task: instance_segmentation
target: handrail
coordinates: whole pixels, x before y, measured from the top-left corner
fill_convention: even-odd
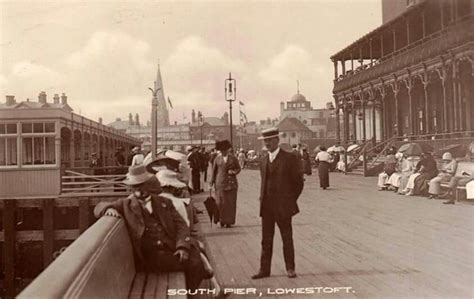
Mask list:
[[[373,167],[380,158],[381,157],[382,157],[390,146],[396,141],[398,137],[396,136],[394,136],[379,144],[378,146],[380,146],[385,143],[386,143],[382,150],[377,155],[370,163],[370,167]]]

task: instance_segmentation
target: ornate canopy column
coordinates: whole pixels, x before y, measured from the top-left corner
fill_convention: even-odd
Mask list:
[[[424,107],[425,105],[424,119],[423,117],[424,123],[425,133],[429,134],[431,132],[430,123],[430,118],[428,98],[428,86],[430,82],[429,78],[429,74],[425,65],[423,65],[424,69],[423,73],[419,75],[419,77],[423,86],[424,96]]]
[[[409,70],[407,70],[408,76],[407,78],[403,80],[407,89],[408,93],[409,105],[409,121],[410,135],[415,135],[415,131],[413,117],[413,107],[412,98],[413,82],[411,74]],[[398,122],[398,117],[397,120]]]
[[[394,96],[395,104],[395,116],[396,120],[394,126],[396,127],[395,134],[396,136],[400,136],[401,130],[399,112],[399,108],[398,95],[400,90],[399,81],[398,82],[396,76],[394,76],[394,81],[390,83]]]
[[[443,65],[441,68],[437,68],[436,71],[441,81],[443,100],[443,130],[446,134],[449,130],[448,115],[447,100],[446,83],[447,75],[447,71],[443,61]]]
[[[381,110],[380,114],[381,122],[380,121],[381,130],[380,128],[381,134],[381,140],[383,141],[387,139],[386,124],[385,126],[386,119],[385,102],[386,94],[384,82],[382,79],[381,83],[382,83],[378,88],[380,95],[380,104]]]

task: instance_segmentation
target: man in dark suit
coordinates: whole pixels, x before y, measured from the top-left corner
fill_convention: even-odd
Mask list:
[[[294,255],[294,248],[292,234],[292,217],[299,212],[297,204],[297,200],[303,189],[303,176],[296,156],[279,148],[279,132],[277,128],[271,128],[266,130],[262,131],[262,135],[259,139],[263,140],[268,152],[263,158],[260,165],[261,179],[260,206],[260,216],[262,219],[262,248],[259,272],[251,277],[254,279],[258,279],[270,276],[273,245],[273,240],[276,222],[280,231],[283,243],[283,253],[288,277],[292,278],[296,277]]]
[[[160,184],[155,176],[147,172],[144,165],[131,166],[124,183],[130,186],[132,194],[126,198],[122,198],[114,202],[102,202],[97,205],[94,211],[96,217],[105,216],[121,217],[125,219],[134,250],[137,266],[149,272],[157,272],[184,271],[188,289],[197,289],[202,279],[211,277],[212,273],[205,268],[200,256],[199,246],[196,240],[191,237],[189,229],[182,217],[178,213],[170,200],[160,195],[161,189]]]
[[[200,173],[202,164],[201,161],[200,155],[198,151],[198,148],[190,146],[187,147],[189,165],[191,169],[191,176],[193,188],[193,193],[199,193],[203,191],[201,188],[200,183]]]

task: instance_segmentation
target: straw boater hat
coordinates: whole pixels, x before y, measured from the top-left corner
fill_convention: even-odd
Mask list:
[[[260,140],[263,140],[271,138],[278,137],[282,134],[278,132],[280,131],[277,129],[279,128],[273,127],[261,131],[261,136],[257,138]]]
[[[146,182],[155,176],[147,171],[144,165],[135,165],[137,166],[132,166],[130,167],[125,179],[123,181],[124,184],[132,186],[134,185],[138,185]]]

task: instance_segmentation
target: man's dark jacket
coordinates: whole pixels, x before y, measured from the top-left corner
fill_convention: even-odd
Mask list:
[[[274,170],[273,181],[275,188],[274,188],[271,196],[265,194],[267,179],[267,167],[270,162],[268,153],[264,156],[260,164],[261,181],[260,204],[260,216],[264,216],[264,201],[269,203],[274,207],[278,218],[283,218],[290,217],[298,213],[299,211],[297,204],[297,200],[303,189],[303,177],[300,166],[300,162],[294,154],[281,149],[272,163],[272,166]]]
[[[189,229],[184,221],[175,209],[170,200],[155,194],[152,194],[151,204],[152,203],[153,214],[158,215],[160,221],[167,236],[162,242],[173,251],[180,248],[189,250],[191,245],[190,233]],[[141,205],[132,194],[126,198],[122,198],[114,202],[107,203],[103,202],[99,203],[94,209],[94,213],[96,217],[102,216],[108,208],[115,208],[125,219],[133,247],[137,257],[140,261],[144,260],[141,251],[141,239],[145,230],[145,224]]]

